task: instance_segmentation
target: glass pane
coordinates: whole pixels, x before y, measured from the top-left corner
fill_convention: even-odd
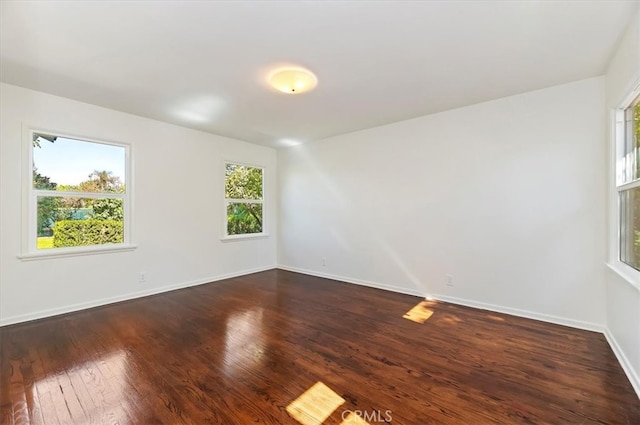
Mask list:
[[[259,200],[263,200],[263,168],[251,167],[235,164],[226,164],[225,191],[225,197],[229,199],[238,199]]]
[[[33,180],[34,188],[40,189],[90,192],[102,192],[123,193],[125,189],[125,151],[124,147],[58,137],[41,133],[33,133]]]
[[[623,180],[620,184],[630,182],[640,178],[640,98],[635,100],[633,104],[624,111],[624,151],[622,152],[624,168],[623,176]]]
[[[36,244],[38,249],[110,244],[124,242],[123,203],[122,199],[102,199],[47,197],[37,197],[37,239]]]
[[[262,229],[263,205],[254,203],[227,203],[227,235],[233,235],[246,234],[261,233]]]
[[[620,227],[620,260],[634,268],[640,270],[640,188],[635,188],[620,192],[620,208],[621,214]]]

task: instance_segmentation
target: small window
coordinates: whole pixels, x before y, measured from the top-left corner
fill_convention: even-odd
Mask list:
[[[620,238],[619,260],[640,271],[640,97],[636,97],[628,106],[618,111],[616,124],[618,158],[617,163],[617,188],[619,204],[619,232]]]
[[[263,190],[264,172],[263,168],[231,163],[225,163],[225,203],[226,215],[225,236],[252,235],[264,233],[263,210]]]
[[[127,220],[129,204],[127,177],[128,146],[84,140],[32,130],[30,144],[31,159],[29,193],[29,251],[37,253],[48,250],[75,251],[88,247],[122,245],[128,243],[129,225]]]

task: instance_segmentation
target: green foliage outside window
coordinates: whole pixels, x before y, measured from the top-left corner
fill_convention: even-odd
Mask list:
[[[91,220],[114,221],[119,222],[121,227],[124,220],[124,211],[122,199],[98,198],[88,198],[39,196],[37,207],[37,234],[38,238],[54,236],[53,247],[70,246],[79,246],[77,245],[68,245],[68,241],[78,239],[71,234],[67,237],[62,234],[73,227],[58,226],[57,232],[55,230],[56,224],[66,221]],[[117,177],[113,177],[111,172],[97,170],[90,174],[87,180],[77,185],[59,185],[50,181],[49,177],[40,175],[34,167],[33,176],[35,189],[76,192],[103,193],[125,193],[125,187]],[[82,245],[105,244],[102,236],[97,238],[92,242],[84,237]],[[96,235],[94,231],[88,231],[86,235]],[[39,244],[41,249],[51,246]],[[55,239],[60,239],[66,241],[57,243]]]
[[[235,164],[226,164],[225,187],[225,198],[231,199],[262,200],[263,194],[263,173],[261,168],[244,166]]]
[[[634,235],[634,242],[633,246],[634,256],[634,265],[631,266],[636,268],[640,267],[640,197],[634,197],[633,221]],[[633,117],[634,135],[635,139],[636,167],[640,166],[640,102],[634,106]]]
[[[108,220],[90,220],[65,220],[56,222],[53,228],[53,247],[71,247],[93,245],[99,245],[113,243],[115,244],[124,242],[124,230],[122,221]]]
[[[100,220],[113,220],[123,222],[124,218],[123,202],[119,199],[94,199],[91,208],[92,211],[89,214],[89,218]]]
[[[60,200],[56,198],[47,197],[38,199],[37,212],[37,234],[39,237],[48,235],[51,231],[50,227],[56,220],[59,216]],[[52,190],[56,190],[57,184],[53,182],[51,182],[49,177],[40,174],[34,166],[33,173],[33,178],[34,188],[39,189]]]
[[[640,147],[640,103],[639,103],[635,106],[634,111],[634,123],[635,129],[636,147]]]

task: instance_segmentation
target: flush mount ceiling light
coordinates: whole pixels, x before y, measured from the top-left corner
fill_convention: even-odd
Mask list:
[[[289,94],[298,94],[310,91],[317,85],[317,77],[311,72],[302,68],[281,68],[274,71],[268,76],[267,80],[269,84],[279,91]]]

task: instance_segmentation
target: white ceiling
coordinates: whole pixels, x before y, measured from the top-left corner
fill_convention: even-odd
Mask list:
[[[264,145],[276,147],[318,139],[603,74],[618,39],[638,7],[639,1],[531,1],[304,1],[221,2],[191,1],[134,2],[96,1],[2,1],[0,13],[0,79],[5,82],[119,110]],[[282,64],[297,64],[311,69],[320,79],[315,92],[288,96],[267,87],[264,80],[270,69]]]

